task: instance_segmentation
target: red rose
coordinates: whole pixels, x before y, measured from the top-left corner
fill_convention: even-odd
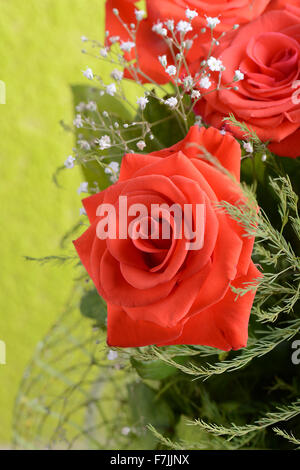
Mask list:
[[[300,9],[299,0],[271,0],[271,1],[266,11],[278,9],[283,10],[281,9],[286,9],[289,11],[298,13]]]
[[[255,131],[262,141],[271,141],[270,150],[279,155],[295,158],[300,155],[300,101],[299,97],[300,77],[300,26],[299,17],[284,10],[285,11],[273,11],[266,13],[256,20],[242,28],[231,41],[214,52],[214,56],[221,59],[226,69],[222,76],[222,83],[228,84],[238,69],[245,74],[245,79],[237,83],[238,90],[220,90],[206,95],[197,110],[207,121],[216,127],[224,126],[223,118],[230,113],[234,114],[239,121],[244,122]],[[237,129],[230,126],[235,135],[242,138],[243,134]],[[211,89],[215,88],[218,77],[214,78]]]
[[[243,198],[239,186],[234,180],[239,181],[241,152],[239,145],[232,136],[222,134],[214,128],[206,129],[193,126],[183,141],[170,148],[147,155],[128,154],[123,158],[119,181],[105,190],[83,200],[91,226],[74,244],[83,264],[99,292],[108,303],[108,342],[109,346],[136,347],[145,345],[198,344],[216,347],[224,350],[237,349],[246,346],[249,315],[255,293],[250,292],[236,300],[230,286],[240,287],[260,275],[251,259],[254,240],[244,236],[243,229],[226,214],[215,207],[217,201],[226,200],[233,204],[242,204]],[[112,204],[119,218],[120,196],[127,196],[128,206],[139,202],[149,207],[154,203],[179,204],[191,204],[193,208],[193,223],[195,227],[195,208],[199,203],[205,206],[205,229],[203,247],[196,250],[188,250],[185,239],[175,239],[173,230],[169,239],[133,239],[120,234],[115,238],[101,239],[97,236],[99,225],[103,220],[99,214],[99,207],[104,204]],[[200,150],[195,146],[204,147],[233,175],[232,179],[200,156]],[[167,223],[163,215],[157,224],[160,235],[162,223]],[[172,227],[175,219],[168,222]]]
[[[146,0],[147,16],[139,26],[136,41],[139,64],[143,73],[138,78],[145,83],[154,80],[158,83],[166,83],[171,79],[165,72],[158,60],[158,56],[167,54],[169,65],[173,62],[172,56],[166,42],[152,30],[153,25],[159,21],[164,22],[171,19],[176,23],[181,20],[186,20],[186,9],[195,10],[199,13],[192,21],[193,30],[184,37],[188,40],[198,34],[198,38],[194,40],[194,44],[187,54],[188,64],[202,57],[202,45],[211,41],[211,35],[209,29],[204,34],[200,31],[208,25],[205,15],[209,17],[220,17],[220,22],[215,29],[217,37],[223,32],[231,30],[234,25],[248,23],[263,13],[271,0],[238,0],[220,0],[216,1],[210,0]],[[136,22],[134,10],[137,1],[131,0],[106,0],[106,28],[111,36],[119,36],[122,41],[132,40],[131,36],[118,19],[112,12],[113,7],[118,9],[120,18],[128,25]],[[135,55],[135,50],[125,55],[128,59],[133,59]],[[136,78],[131,74],[126,72],[126,78]]]

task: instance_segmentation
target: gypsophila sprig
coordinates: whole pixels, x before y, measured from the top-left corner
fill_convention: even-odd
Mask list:
[[[192,47],[197,34],[193,35],[193,22],[198,15],[197,10],[186,8],[185,17],[176,22],[171,18],[165,21],[157,21],[152,26],[152,30],[164,41],[169,52],[157,57],[166,74],[166,79],[172,82],[174,86],[174,100],[169,95],[166,100],[166,105],[173,111],[174,116],[182,130],[182,136],[188,129],[188,123],[194,120],[194,109],[200,99],[207,93],[212,93],[216,89],[229,89],[234,86],[234,81],[241,78],[241,72],[237,71],[233,81],[225,85],[221,84],[221,75],[224,70],[224,66],[220,60],[213,57],[211,53],[215,44],[220,42],[227,33],[223,33],[215,37],[213,24],[219,24],[219,18],[208,17],[207,21],[211,26],[211,51],[199,70],[191,74],[186,57],[188,52]],[[92,49],[91,54],[85,50],[85,54],[100,60],[104,60],[112,65],[111,77],[115,82],[106,84],[104,79],[89,67],[83,72],[87,79],[97,81],[101,88],[100,96],[106,94],[125,102],[127,106],[132,108],[132,104],[127,98],[125,87],[124,77],[133,79],[141,88],[141,97],[136,101],[140,110],[144,111],[150,96],[160,100],[168,93],[163,86],[155,82],[140,66],[136,38],[139,23],[143,21],[146,13],[142,10],[135,10],[137,24],[133,23],[129,25],[123,20],[120,11],[114,9],[115,18],[128,33],[128,40],[122,40],[118,35],[111,35],[107,30],[104,44],[91,40],[87,41]],[[85,117],[80,120],[79,115],[74,124],[76,128],[95,129],[105,126],[105,122],[99,126],[94,118]],[[149,123],[144,122],[138,125],[141,129],[141,134],[134,144],[140,140],[144,140],[147,134],[159,147],[159,139],[155,138],[155,133],[151,132]],[[217,72],[219,76],[217,85],[210,77],[211,72]],[[153,88],[153,91],[144,85],[144,81],[149,82]],[[118,145],[121,155],[121,147],[122,137],[115,135],[121,141]],[[187,102],[186,93],[192,98],[192,103]],[[128,151],[130,146],[124,144],[123,150]],[[93,151],[93,146],[91,142],[88,143]],[[110,135],[110,131],[106,130],[106,134]],[[95,160],[99,162],[99,158],[95,156]],[[155,123],[150,123],[153,128]],[[93,49],[99,52],[93,53]],[[88,158],[92,158],[91,152]]]
[[[68,156],[67,159],[66,159],[64,164],[66,168],[70,169],[74,168],[74,162],[77,160],[72,156]]]

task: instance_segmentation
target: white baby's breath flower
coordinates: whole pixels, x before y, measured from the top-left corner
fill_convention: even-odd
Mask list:
[[[193,40],[186,40],[182,42],[183,47],[187,50],[190,50],[192,48],[193,44]]]
[[[73,121],[73,125],[77,128],[81,128],[83,127],[83,123],[82,116],[79,114],[78,113]]]
[[[120,167],[118,162],[114,162],[109,163],[105,170],[104,170],[106,174],[110,175],[110,178],[111,182],[115,183],[118,179],[118,175]]]
[[[164,68],[167,66],[167,56],[165,55],[161,56],[159,56],[158,59],[161,64]]]
[[[111,96],[115,96],[114,95],[116,92],[117,91],[115,83],[113,83],[111,84],[106,86],[106,93]]]
[[[193,90],[191,94],[191,98],[193,99],[197,99],[200,98],[201,94],[198,90]]]
[[[121,50],[125,51],[126,52],[130,52],[132,48],[136,47],[135,46],[135,43],[131,41],[125,41],[127,42],[122,42],[122,44],[120,46]]]
[[[198,12],[196,10],[192,10],[188,8],[187,7],[185,14],[187,19],[192,20],[196,17],[198,16]]]
[[[172,97],[168,98],[168,99],[163,102],[172,109],[176,107],[178,103],[178,101],[176,97]]]
[[[145,15],[145,11],[143,10],[139,10],[135,9],[135,14],[137,21],[142,21],[142,19],[143,19]]]
[[[122,435],[127,436],[130,432],[131,431],[130,427],[126,426],[124,427],[123,427],[121,431]]]
[[[141,141],[137,142],[137,144],[136,144],[138,149],[142,151],[143,151],[146,146],[146,144],[143,140],[139,140]]]
[[[86,216],[87,214],[85,208],[84,209],[83,207],[79,209],[79,212],[80,216]]]
[[[207,21],[207,26],[212,29],[214,29],[219,23],[220,25],[220,21],[219,18],[215,17],[206,17]]]
[[[194,81],[193,82],[193,78],[192,76],[188,76],[183,79],[183,82],[186,89],[190,89],[193,85]]]
[[[97,104],[93,101],[89,101],[86,105],[86,109],[92,112],[95,112],[97,109]]]
[[[167,32],[166,28],[163,27],[163,23],[161,22],[157,22],[159,23],[154,24],[151,30],[159,35],[163,36],[167,36]]]
[[[108,56],[108,48],[106,47],[101,49],[100,50],[100,55],[105,58],[106,57]]]
[[[71,155],[69,156],[68,156],[64,163],[64,165],[67,169],[71,169],[74,168],[74,164],[75,158]]]
[[[83,71],[83,74],[87,79],[92,80],[93,80],[93,76],[94,77],[92,69],[88,67],[89,68],[85,68],[87,69]]]
[[[109,42],[110,40],[111,44],[115,44],[115,43],[119,42],[120,38],[119,36],[111,36],[109,39]]]
[[[244,72],[243,74],[240,70],[236,70],[235,73],[234,77],[234,81],[240,81],[244,79]]]
[[[195,125],[198,125],[199,127],[203,126],[203,122],[201,116],[197,115],[195,118]]]
[[[207,60],[207,64],[210,70],[213,71],[221,71],[225,70],[225,68],[221,60],[216,58],[212,56]]]
[[[111,147],[111,140],[109,136],[107,135],[103,135],[98,141],[100,149],[103,150],[107,149]]]
[[[171,76],[172,76],[176,75],[177,71],[176,67],[173,65],[171,65],[166,68],[166,73]]]
[[[147,99],[144,95],[143,97],[141,97],[137,99],[137,103],[139,106],[141,110],[144,110],[145,109],[148,102],[149,102],[148,97]]]
[[[169,31],[173,31],[174,29],[174,20],[170,19],[166,21],[165,24],[169,30]]]
[[[221,129],[220,132],[221,135],[225,136],[226,134],[226,130],[225,129]]]
[[[210,80],[207,76],[203,77],[202,77],[199,83],[199,86],[204,89],[209,89],[212,84]]]
[[[111,73],[111,77],[115,80],[117,81],[121,81],[122,80],[124,75],[123,71],[118,69],[114,69]]]
[[[251,153],[253,153],[253,146],[251,142],[243,142],[243,148],[244,148],[246,152]]]
[[[82,37],[81,35],[81,41],[83,42],[87,42],[88,40],[88,38],[87,37],[83,35]]]
[[[177,31],[181,33],[185,34],[193,30],[193,29],[190,23],[186,21],[182,20],[180,20],[177,25],[176,28]]]
[[[84,193],[88,193],[89,191],[89,183],[87,182],[82,182],[77,190],[78,195],[79,194]]]
[[[83,139],[79,139],[81,140],[78,140],[77,144],[79,145],[81,149],[89,151],[91,147],[89,143],[89,142]]]
[[[76,111],[80,112],[79,113],[85,110],[86,104],[84,102],[80,102],[76,107],[76,109],[75,107]]]
[[[113,350],[109,350],[109,351],[107,355],[107,359],[111,361],[116,360],[118,356],[118,353],[117,352]]]
[[[112,162],[108,164],[104,171],[105,171],[106,174],[114,173],[118,173],[120,168],[119,162],[113,161]]]

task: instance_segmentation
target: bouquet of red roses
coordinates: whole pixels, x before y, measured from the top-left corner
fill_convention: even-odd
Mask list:
[[[300,219],[299,214],[300,166],[300,7],[298,0],[213,1],[181,0],[147,0],[145,10],[138,9],[136,0],[106,0],[106,30],[104,42],[81,37],[88,65],[83,74],[92,84],[73,88],[76,110],[73,126],[77,146],[65,162],[66,169],[81,165],[85,181],[80,184],[79,193],[90,193],[83,200],[82,217],[88,217],[87,227],[79,233],[74,245],[81,262],[75,298],[84,317],[92,318],[96,336],[102,345],[103,363],[94,358],[98,378],[101,368],[113,363],[107,382],[119,381],[114,401],[121,431],[109,427],[111,413],[105,418],[94,409],[91,428],[82,423],[84,433],[101,447],[132,448],[217,449],[292,448],[300,444],[300,353],[300,257]],[[97,60],[109,62],[111,70],[102,72]],[[113,439],[104,444],[103,434]],[[126,412],[115,404],[126,404]]]

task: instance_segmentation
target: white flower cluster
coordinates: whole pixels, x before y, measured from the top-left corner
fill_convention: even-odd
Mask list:
[[[254,150],[253,146],[251,142],[243,142],[243,147],[245,151],[251,154],[252,154]]]
[[[168,30],[171,32],[175,31],[182,34],[183,36],[188,33],[192,31],[193,29],[191,22],[194,18],[198,16],[197,11],[188,9],[186,11],[186,18],[190,21],[183,20],[179,20],[175,28],[175,24],[174,20],[170,19],[164,22],[159,21],[152,26],[152,31],[165,38],[168,34]]]
[[[209,89],[210,88],[212,84],[209,78],[210,77],[205,76],[201,78],[199,84],[200,88],[207,89]]]
[[[88,193],[89,191],[89,183],[87,182],[82,182],[79,187],[77,191],[78,194],[84,193]]]
[[[106,93],[111,96],[114,96],[117,91],[117,89],[115,83],[113,83],[106,86]]]
[[[111,161],[105,168],[104,172],[110,176],[110,177],[111,182],[115,183],[118,179],[118,175],[120,168],[119,163],[115,161]]]
[[[234,81],[239,81],[244,80],[244,72],[243,74],[240,70],[236,70],[235,73],[234,77]]]
[[[208,27],[212,29],[214,29],[219,23],[220,25],[220,21],[219,18],[215,17],[207,17],[206,15],[207,25]]]
[[[145,11],[141,10],[140,10],[135,9],[135,15],[138,22],[142,21],[142,20],[145,16]]]
[[[103,150],[109,149],[111,146],[111,140],[109,136],[107,135],[103,135],[98,141],[100,149]]]
[[[83,120],[81,115],[79,114],[77,114],[73,122],[73,125],[77,128],[82,128],[83,126]]]
[[[192,10],[188,8],[187,8],[185,13],[187,18],[188,19],[192,21],[194,18],[198,16],[198,12],[196,10]]]
[[[74,163],[76,159],[71,155],[66,158],[68,159],[66,159],[64,164],[66,168],[70,169],[74,168]]]
[[[107,359],[111,361],[113,361],[117,359],[118,358],[118,354],[117,351],[111,350],[110,349],[107,355]]]
[[[185,20],[180,20],[177,25],[176,28],[177,31],[181,33],[185,34],[193,30],[192,26],[191,26],[190,22],[184,21]]]
[[[85,68],[87,69],[83,71],[83,74],[87,79],[92,80],[93,80],[94,76],[92,69],[88,67],[89,68]]]
[[[163,37],[167,36],[168,33],[166,28],[164,28],[164,24],[161,22],[157,22],[159,23],[154,24],[152,28],[152,31]]]
[[[166,105],[172,109],[173,109],[177,106],[178,102],[177,98],[175,97],[171,97],[167,99],[164,102]]]
[[[218,72],[226,70],[221,60],[216,58],[212,56],[207,60],[207,64],[210,70],[212,71],[216,71]]]
[[[143,110],[145,109],[147,104],[149,101],[147,97],[143,96],[144,97],[141,97],[137,99],[137,103],[142,111]]]
[[[125,51],[126,52],[130,52],[132,48],[136,47],[135,46],[135,43],[131,41],[125,41],[127,42],[122,42],[122,44],[120,46],[121,50]]]
[[[114,69],[111,73],[111,77],[118,82],[119,82],[123,79],[124,73],[123,71],[118,69]]]
[[[175,66],[173,65],[169,65],[166,69],[166,73],[170,76],[175,76],[177,72],[177,70]]]

